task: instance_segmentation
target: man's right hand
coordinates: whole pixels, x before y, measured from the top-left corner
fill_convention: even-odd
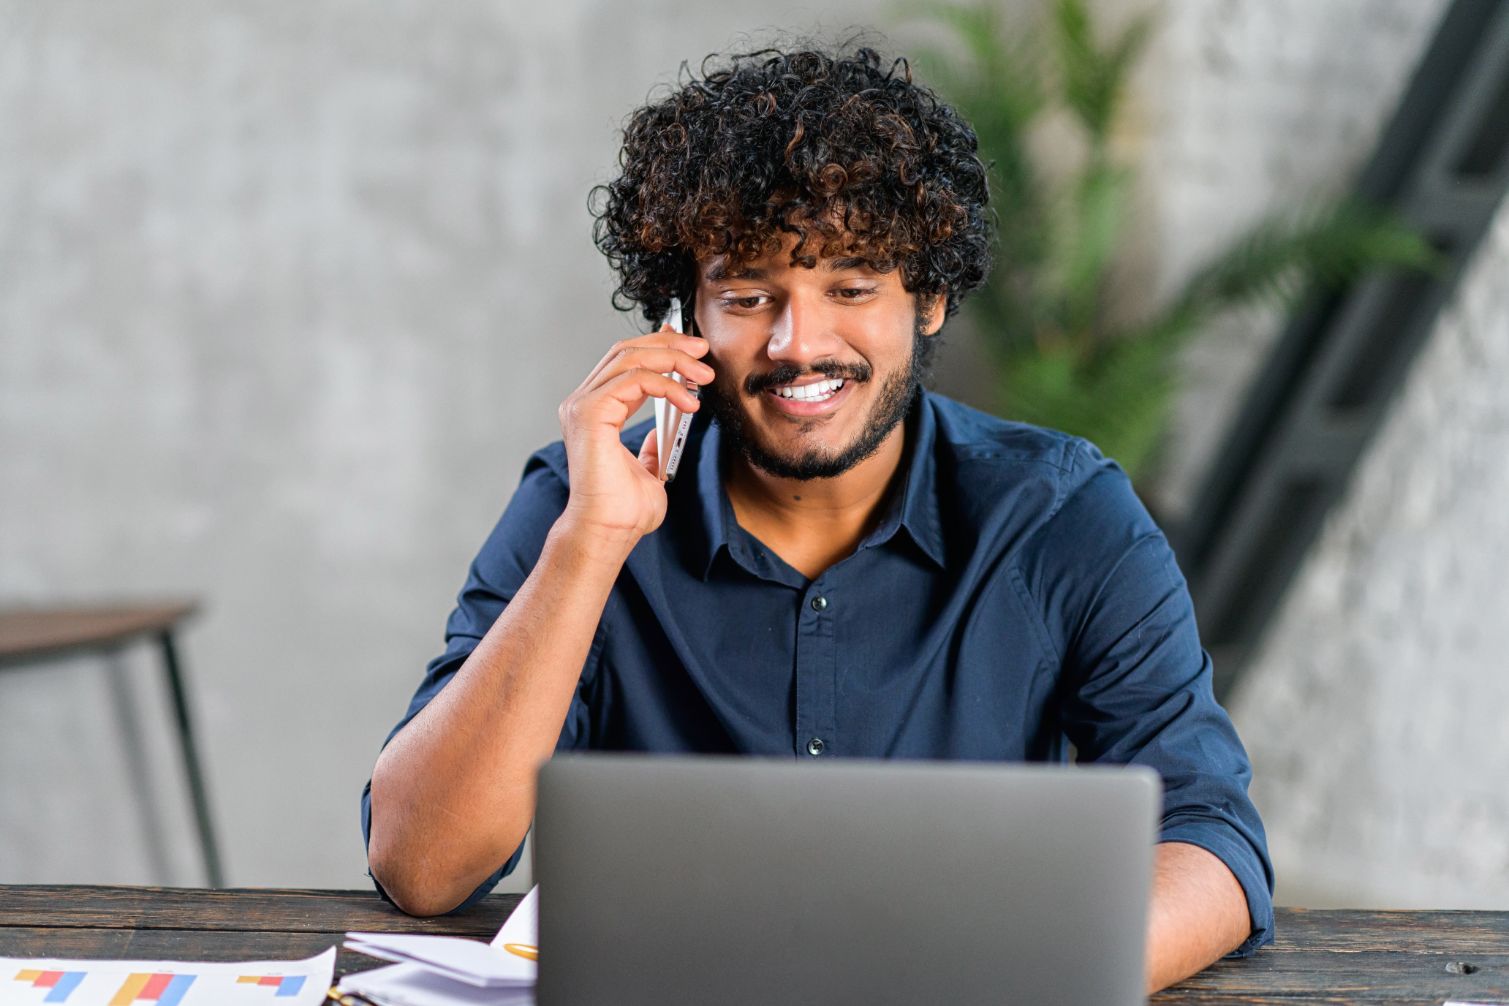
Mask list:
[[[684,412],[696,412],[700,403],[695,395],[665,374],[675,372],[701,385],[713,381],[713,369],[699,359],[709,351],[704,339],[675,332],[667,326],[656,332],[617,343],[558,409],[568,460],[570,491],[564,518],[578,529],[605,533],[632,543],[659,527],[668,506],[664,486],[660,479],[658,449],[654,430],[645,440],[637,457],[621,443],[621,431],[629,419],[650,397],[662,397]]]
[[[664,520],[666,501],[653,432],[636,458],[621,442],[621,428],[650,396],[665,397],[684,411],[696,411],[698,399],[664,373],[673,371],[701,384],[712,380],[712,370],[698,359],[708,351],[706,342],[666,329],[616,345],[559,409],[568,457],[570,486],[566,512],[555,523],[532,570],[450,682],[391,740],[378,759],[372,776],[369,867],[396,904],[412,914],[432,915],[454,908],[520,845],[533,817],[536,770],[555,750],[605,605],[630,547]]]

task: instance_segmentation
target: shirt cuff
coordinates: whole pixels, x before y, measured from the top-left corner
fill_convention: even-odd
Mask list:
[[[1177,818],[1166,820],[1161,829],[1159,841],[1185,843],[1205,849],[1223,862],[1237,879],[1245,894],[1251,923],[1251,934],[1241,945],[1226,956],[1232,958],[1251,956],[1260,947],[1274,942],[1274,927],[1271,882],[1259,857],[1248,843],[1223,823],[1201,819]]]

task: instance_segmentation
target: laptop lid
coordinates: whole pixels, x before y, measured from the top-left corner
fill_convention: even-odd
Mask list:
[[[1151,769],[837,760],[820,764],[746,758],[587,754],[557,756],[541,770],[535,833],[535,869],[540,888],[539,1004],[553,1004],[1004,1003],[1121,1006],[1144,1002],[1144,943],[1161,785]]]

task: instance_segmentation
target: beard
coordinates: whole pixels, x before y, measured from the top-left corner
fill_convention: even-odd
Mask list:
[[[723,432],[728,448],[737,451],[748,463],[774,477],[803,481],[838,477],[874,455],[894,429],[905,419],[925,380],[940,337],[923,335],[923,320],[919,317],[914,325],[913,342],[907,364],[886,379],[859,435],[849,444],[838,451],[803,450],[787,455],[768,450],[749,429],[746,410],[739,400],[740,394],[757,396],[774,387],[790,383],[814,372],[827,378],[864,383],[872,379],[872,369],[867,365],[820,362],[805,370],[785,365],[765,374],[749,376],[741,389],[731,389],[720,379],[700,389],[700,397]],[[823,420],[797,421],[798,435],[818,429]]]

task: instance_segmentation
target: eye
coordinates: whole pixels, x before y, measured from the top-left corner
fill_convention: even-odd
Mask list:
[[[754,294],[743,296],[724,296],[719,299],[719,304],[725,308],[739,310],[753,310],[761,306],[762,302],[768,299],[765,295]]]
[[[840,300],[854,301],[863,300],[875,292],[873,287],[845,287],[834,291]]]

